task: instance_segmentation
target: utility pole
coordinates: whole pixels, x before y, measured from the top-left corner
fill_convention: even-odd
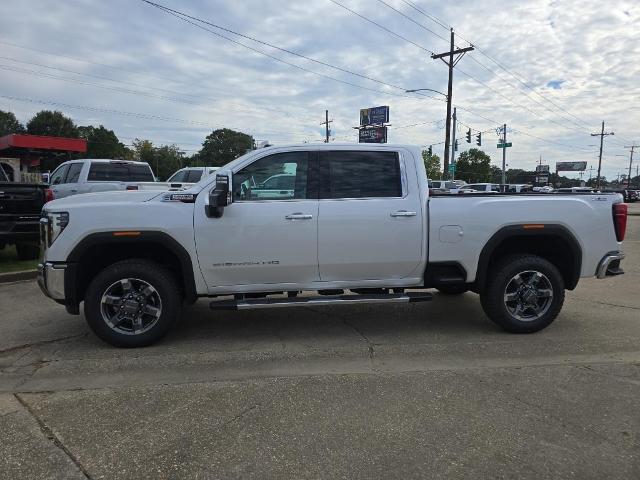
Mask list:
[[[503,192],[506,191],[506,159],[507,137],[507,127],[506,122],[503,126],[503,135],[502,142],[503,146],[502,148],[503,152],[502,171],[502,184],[501,189]]]
[[[325,138],[325,143],[329,143],[329,137],[330,133],[329,124],[333,122],[333,120],[330,121],[329,118],[328,114],[328,110],[325,110],[325,122],[323,122],[319,125],[325,125],[325,133],[326,131]]]
[[[456,147],[456,123],[457,119],[456,114],[456,109],[454,106],[452,118],[453,122],[452,139],[452,144],[451,163],[454,167],[453,166],[454,169],[452,173],[452,180],[456,179],[455,178],[455,154],[456,150],[455,145]]]
[[[638,145],[633,144],[635,145],[629,146],[625,146],[625,148],[630,148],[630,157],[628,173],[628,176],[627,183],[629,189],[631,186],[631,172],[633,159],[634,149],[638,147]]]
[[[604,137],[610,135],[614,135],[614,132],[609,132],[605,133],[604,130],[605,123],[606,122],[602,121],[602,127],[600,133],[592,133],[591,136],[600,136],[600,142],[599,159],[597,175],[596,182],[596,189],[600,189],[601,171],[601,167],[603,147],[603,141]]]
[[[474,50],[473,46],[455,50],[454,33],[453,27],[450,32],[450,51],[439,54],[432,54],[431,59],[441,59],[448,67],[448,87],[446,99],[447,101],[447,115],[446,124],[445,143],[444,156],[443,173],[446,179],[448,173],[451,132],[451,119],[452,97],[453,73],[453,69],[455,66],[466,52]],[[444,58],[448,57],[448,61]]]

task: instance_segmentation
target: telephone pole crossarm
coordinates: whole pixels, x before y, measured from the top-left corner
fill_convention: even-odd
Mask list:
[[[469,46],[471,47],[466,47],[461,49],[453,50],[453,52],[446,52],[439,54],[432,54],[431,57],[433,59],[437,59],[441,58],[447,63],[444,59],[446,57],[453,55],[463,54],[467,52],[475,50],[473,46]]]

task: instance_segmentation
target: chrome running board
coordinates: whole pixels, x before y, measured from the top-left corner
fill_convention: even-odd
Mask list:
[[[346,295],[275,298],[265,298],[234,300],[221,300],[209,302],[211,310],[242,310],[272,308],[327,305],[367,304],[378,303],[409,303],[429,301],[432,300],[432,294],[427,292],[406,292],[408,293],[390,294],[367,294],[363,295],[355,294]]]

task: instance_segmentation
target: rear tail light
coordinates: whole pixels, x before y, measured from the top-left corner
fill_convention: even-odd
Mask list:
[[[619,242],[623,241],[626,233],[627,217],[628,208],[627,204],[622,203],[618,203],[613,205],[613,221],[616,238]]]
[[[52,201],[54,198],[53,192],[50,188],[46,188],[45,191],[45,203]]]
[[[126,188],[126,190],[132,191],[137,190],[140,188],[136,185],[127,185]]]

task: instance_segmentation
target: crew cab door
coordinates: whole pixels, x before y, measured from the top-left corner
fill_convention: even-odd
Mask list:
[[[421,263],[423,254],[423,209],[419,192],[414,160],[407,152],[407,158],[402,158],[401,152],[392,150],[346,151],[338,150],[320,153],[320,192],[318,226],[318,258],[321,281],[402,279],[421,275],[416,270]]]
[[[233,202],[225,208],[221,218],[210,218],[205,215],[204,208],[197,208],[194,217],[196,246],[201,270],[209,288],[240,285],[247,286],[246,291],[259,291],[276,284],[289,283],[299,285],[318,281],[317,244],[317,232],[318,210],[317,189],[313,187],[311,172],[315,170],[316,154],[305,151],[294,151],[266,155],[232,173],[232,192]],[[285,175],[292,181],[290,190],[272,190],[266,181],[275,175]]]
[[[62,181],[53,188],[54,198],[62,198],[80,193],[78,189],[79,187],[78,181],[84,164],[83,162],[72,162],[68,164],[68,169]]]

